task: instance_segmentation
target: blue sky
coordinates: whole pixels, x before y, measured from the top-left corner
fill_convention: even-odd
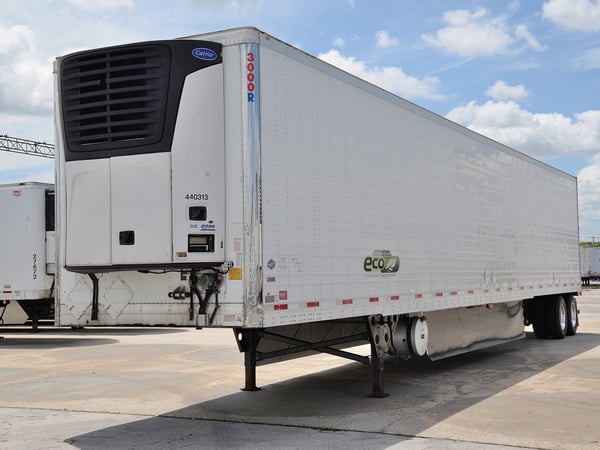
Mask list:
[[[52,60],[57,56],[77,50],[137,41],[172,38],[239,26],[254,26],[439,114],[579,177],[580,238],[600,237],[600,2],[596,0],[525,0],[515,1],[469,0],[372,1],[360,0],[245,0],[229,1],[207,0],[9,0],[4,2],[0,22],[0,133],[54,143],[52,108]],[[0,183],[53,180],[52,160],[0,152]]]

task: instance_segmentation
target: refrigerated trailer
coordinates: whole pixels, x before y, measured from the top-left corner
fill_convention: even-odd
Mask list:
[[[439,358],[524,337],[524,325],[532,324],[538,338],[561,338],[575,333],[578,325],[576,296],[580,291],[576,178],[467,129],[324,62],[255,28],[241,28],[170,40],[137,43],[80,52],[58,58],[55,64],[57,153],[58,324],[71,326],[144,324],[231,328],[245,359],[246,390],[256,389],[256,365],[322,351],[372,365],[374,396],[384,395],[382,373],[384,355],[394,355],[397,360],[418,356]],[[348,349],[369,342],[371,355],[364,356]]]
[[[600,247],[585,246],[583,245],[579,247],[580,253],[580,271],[583,285],[589,285],[591,280],[597,281],[600,277]]]
[[[27,182],[0,185],[0,325],[26,324],[29,320],[36,329],[40,320],[54,320],[54,281],[56,269],[55,250],[54,185],[44,183]]]

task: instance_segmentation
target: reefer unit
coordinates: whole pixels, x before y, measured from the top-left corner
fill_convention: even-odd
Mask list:
[[[51,184],[28,182],[22,183],[0,185],[0,325],[10,323],[9,316],[10,309],[23,310],[26,314],[15,314],[21,324],[24,318],[31,318],[37,326],[37,319],[52,319],[54,307],[53,289],[56,268],[55,257],[54,188]]]
[[[166,41],[138,43],[81,52],[59,58],[56,63],[58,239],[59,259],[59,318],[61,325],[122,325],[138,323],[233,327],[248,366],[307,350],[344,353],[339,348],[361,340],[371,342],[375,367],[386,352],[398,355],[443,355],[522,336],[524,323],[537,322],[538,335],[565,334],[566,328],[555,332],[559,318],[577,320],[574,294],[580,291],[576,179],[512,149],[447,120],[334,67],[256,29],[242,28]],[[538,303],[559,312],[551,320],[537,310]]]

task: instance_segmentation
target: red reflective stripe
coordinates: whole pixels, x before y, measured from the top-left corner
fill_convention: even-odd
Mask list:
[[[320,305],[319,301],[315,301],[311,302],[308,302],[307,305],[308,308],[317,307],[321,306]]]
[[[392,297],[391,295],[391,300],[394,301],[401,299],[399,298],[401,297],[397,295],[393,295]]]
[[[474,294],[474,290],[468,290],[468,294]]]
[[[453,296],[456,296],[458,294],[457,291],[451,291],[451,293],[449,293]]]
[[[369,300],[369,302],[378,302],[379,300],[379,298],[377,297],[370,297]]]
[[[352,304],[353,304],[353,299],[343,299],[342,302],[343,305]]]
[[[286,304],[277,304],[275,305],[274,306],[274,310],[286,310],[288,309],[288,305]]]
[[[415,298],[418,299],[419,299],[423,298],[423,294],[419,293],[417,294],[415,294]]]
[[[435,296],[437,297],[441,297],[443,296],[443,292],[436,292]]]

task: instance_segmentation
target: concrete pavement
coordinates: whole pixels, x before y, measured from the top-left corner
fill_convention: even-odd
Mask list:
[[[0,329],[0,413],[0,448],[33,448],[342,448],[346,449],[509,448],[504,446],[535,448],[600,448],[600,290],[586,290],[579,302],[581,325],[577,335],[558,341],[536,340],[530,332],[524,340],[440,361],[410,360],[398,367],[387,363],[384,376],[387,399],[366,398],[370,388],[368,367],[325,354],[259,367],[257,376],[260,392],[243,392],[243,357],[238,351],[231,330],[201,330],[161,328],[73,330],[46,328],[35,335],[25,328]]]

